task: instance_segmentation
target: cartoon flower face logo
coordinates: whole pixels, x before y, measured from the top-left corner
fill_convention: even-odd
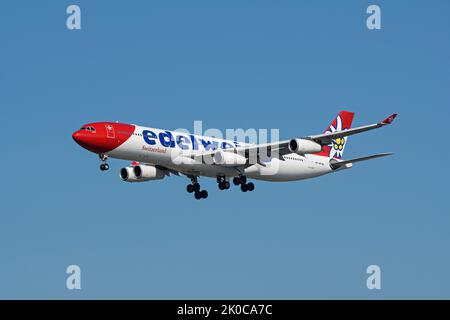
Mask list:
[[[342,158],[343,153],[345,145],[346,139],[345,137],[343,137],[339,138],[333,139],[329,145],[330,149],[329,157],[332,158]],[[330,125],[329,130],[326,131],[326,133],[333,133],[338,131],[342,131],[342,120],[340,116],[339,115],[336,119],[336,128],[332,125]]]

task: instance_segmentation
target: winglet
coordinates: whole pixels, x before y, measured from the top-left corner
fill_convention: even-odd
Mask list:
[[[386,125],[391,124],[393,122],[397,115],[397,113],[395,113],[391,115],[382,121],[381,120],[381,124]]]

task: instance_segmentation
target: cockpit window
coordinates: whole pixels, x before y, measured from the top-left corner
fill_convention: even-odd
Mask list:
[[[96,131],[94,127],[83,127],[79,129],[82,130],[86,130],[91,132],[95,132]]]

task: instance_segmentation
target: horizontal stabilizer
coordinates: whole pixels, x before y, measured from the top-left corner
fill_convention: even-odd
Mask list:
[[[347,167],[347,165],[352,164],[358,162],[364,161],[377,158],[382,157],[388,156],[394,154],[392,153],[379,153],[381,154],[377,154],[369,156],[342,161],[338,161],[334,159],[333,158],[330,162],[330,167],[334,170],[344,167]]]

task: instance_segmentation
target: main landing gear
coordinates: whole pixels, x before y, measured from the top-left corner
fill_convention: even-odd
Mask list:
[[[196,200],[202,199],[206,199],[208,196],[208,192],[205,190],[201,190],[200,184],[198,182],[198,177],[194,176],[189,176],[191,183],[186,186],[187,193],[193,193]],[[240,175],[240,176],[233,178],[233,185],[240,185],[241,191],[245,192],[254,190],[255,186],[252,182],[247,182],[246,176]],[[230,182],[223,176],[218,176],[217,179],[218,186],[220,190],[225,190],[230,188]]]
[[[255,187],[253,183],[251,182],[247,183],[247,179],[245,176],[241,175],[241,176],[233,178],[233,184],[236,185],[241,185],[241,190],[242,192],[253,191]]]
[[[103,171],[107,171],[109,169],[109,165],[106,162],[108,158],[108,156],[104,154],[99,154],[99,157],[102,162],[103,162],[100,166],[100,170]]]
[[[198,181],[197,177],[191,177],[191,184],[187,185],[187,187],[186,188],[188,193],[194,193],[194,195],[195,199],[199,200],[200,199],[206,199],[208,196],[208,192],[205,190],[200,190],[200,185],[198,182]]]
[[[218,186],[220,190],[225,190],[230,188],[230,182],[225,179],[225,177],[217,177]]]

